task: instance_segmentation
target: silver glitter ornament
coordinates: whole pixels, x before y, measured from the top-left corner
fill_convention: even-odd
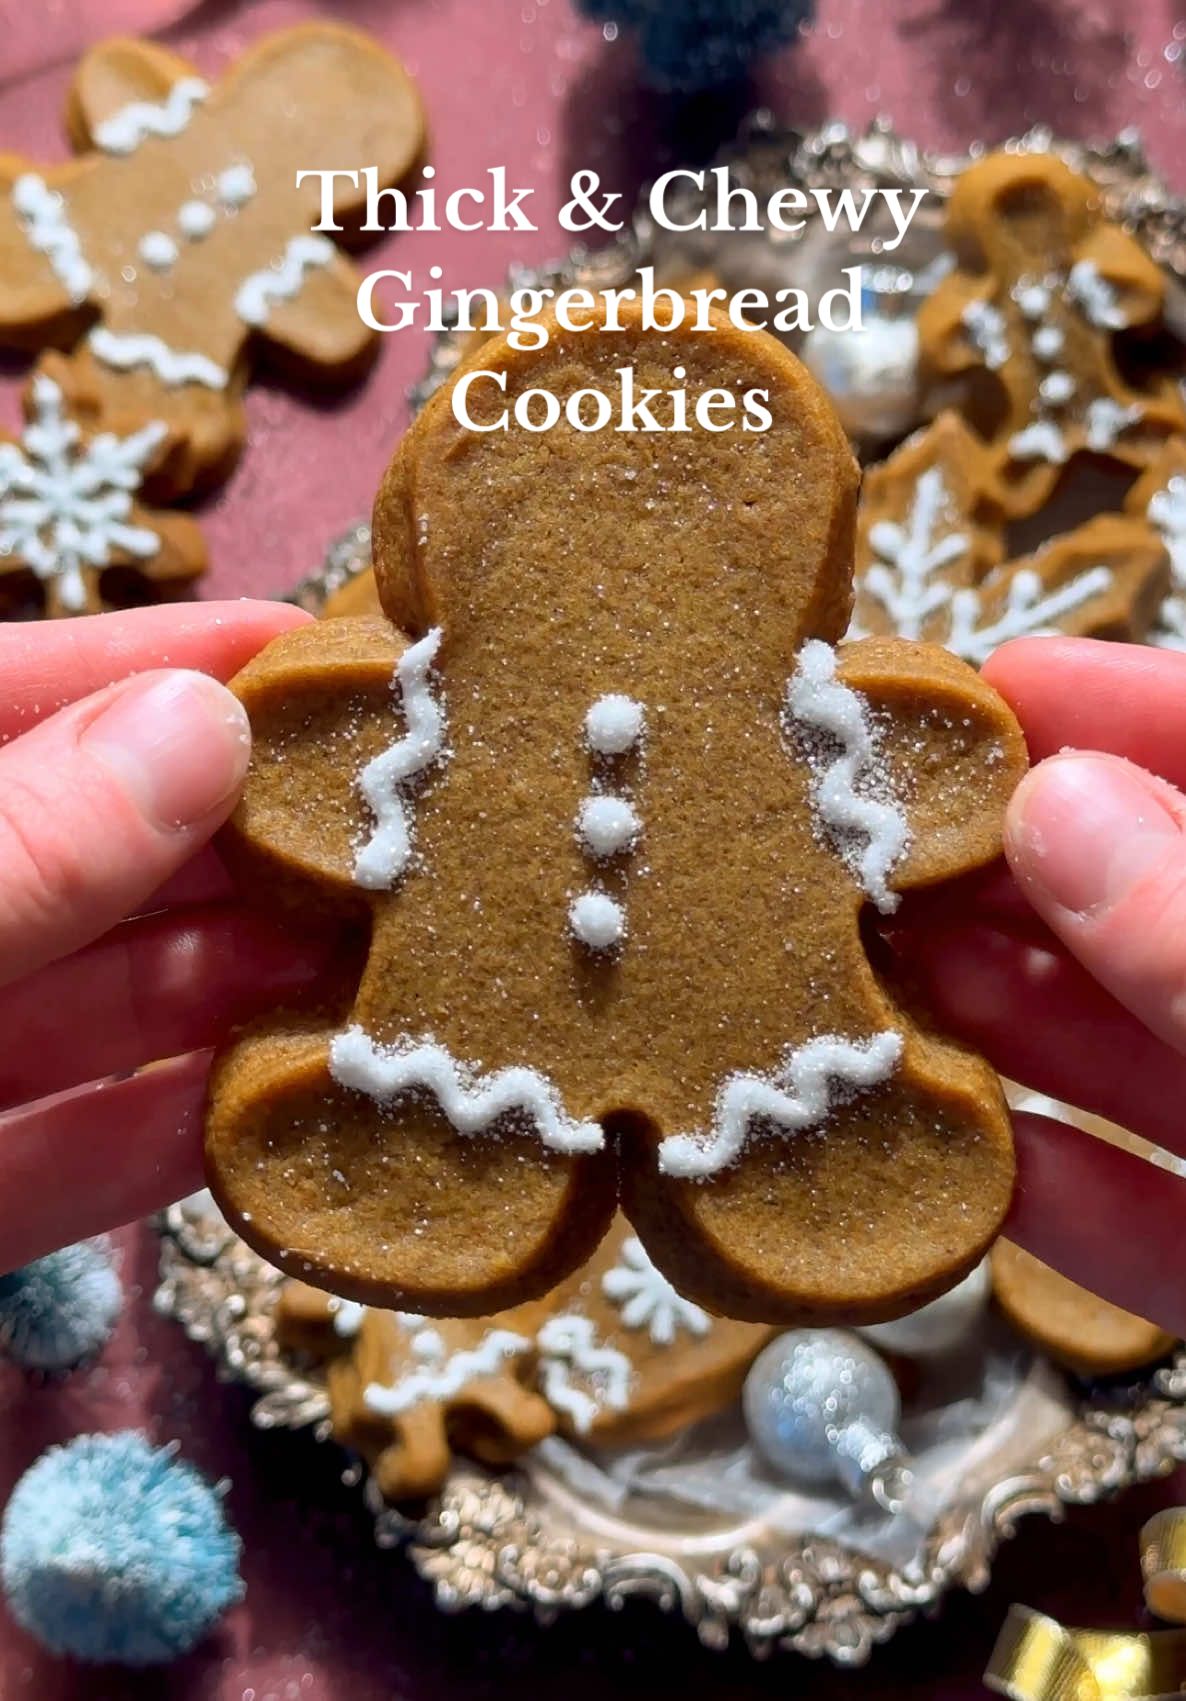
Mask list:
[[[775,1470],[804,1484],[821,1485],[838,1482],[854,1497],[870,1497],[888,1511],[899,1510],[911,1476],[896,1431],[901,1411],[897,1387],[885,1363],[859,1337],[841,1330],[804,1330],[785,1333],[767,1346],[752,1365],[743,1390],[743,1405],[752,1443]]]
[[[833,330],[819,323],[806,334],[800,351],[803,361],[828,392],[845,429],[852,436],[867,440],[880,440],[898,436],[918,421],[920,415],[918,331],[912,317],[889,318],[871,307],[859,329]]]

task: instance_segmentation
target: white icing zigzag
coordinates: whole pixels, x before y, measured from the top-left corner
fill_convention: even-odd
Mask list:
[[[365,765],[359,777],[359,787],[376,820],[376,829],[355,860],[354,877],[358,884],[370,890],[388,890],[405,871],[411,852],[409,821],[401,788],[439,758],[443,749],[444,715],[429,685],[429,673],[443,634],[438,626],[404,652],[396,667],[391,686],[400,693],[406,724],[405,736]]]
[[[207,84],[199,78],[183,78],[173,85],[164,101],[159,103],[137,102],[128,104],[95,128],[94,139],[100,148],[111,154],[129,155],[149,136],[170,137],[180,134],[189,121],[195,106],[204,101],[210,92]]]
[[[731,1164],[742,1152],[755,1119],[775,1124],[784,1133],[797,1132],[823,1122],[841,1095],[833,1090],[836,1085],[843,1091],[875,1086],[890,1078],[903,1053],[903,1036],[894,1030],[887,1030],[857,1042],[834,1035],[820,1036],[797,1048],[773,1081],[754,1074],[739,1073],[729,1078],[719,1094],[713,1132],[706,1138],[692,1133],[669,1136],[659,1146],[659,1171],[683,1178],[703,1178]]]
[[[266,323],[273,303],[292,299],[298,294],[308,269],[327,266],[335,255],[334,245],[326,236],[307,234],[291,238],[279,263],[248,276],[239,287],[234,300],[235,309],[241,319],[250,326],[259,327]]]
[[[552,1406],[568,1415],[578,1433],[586,1433],[603,1405],[621,1411],[628,1404],[633,1371],[629,1358],[615,1349],[598,1344],[595,1328],[589,1319],[573,1313],[549,1318],[535,1337],[541,1353],[540,1374],[545,1397]],[[573,1373],[592,1381],[595,1393],[589,1394],[573,1386]]]
[[[33,380],[34,417],[24,430],[20,444],[0,443],[0,554],[16,557],[42,581],[56,580],[62,607],[76,613],[87,604],[83,567],[103,568],[120,552],[144,561],[159,552],[160,539],[152,530],[127,523],[146,462],[168,433],[158,421],[123,439],[104,432],[83,446],[78,425],[63,416],[61,388],[44,374]]]
[[[700,1307],[682,1297],[654,1265],[638,1239],[630,1236],[621,1246],[620,1262],[603,1275],[601,1284],[604,1295],[619,1308],[623,1325],[631,1330],[646,1326],[651,1342],[661,1346],[671,1345],[681,1327],[695,1337],[704,1337],[711,1328],[711,1318]]]
[[[174,350],[152,333],[116,333],[103,326],[96,326],[90,333],[88,344],[95,357],[116,370],[129,370],[143,365],[164,383],[171,386],[194,383],[216,390],[224,389],[229,381],[229,372],[201,353]]]
[[[94,273],[83,256],[79,236],[69,223],[64,197],[56,191],[51,191],[41,177],[27,172],[16,180],[12,189],[12,204],[31,246],[45,256],[55,275],[75,305],[82,304],[94,284]]]
[[[1067,278],[1067,293],[1093,326],[1119,331],[1127,326],[1128,320],[1120,305],[1120,298],[1115,288],[1101,273],[1095,263],[1089,260],[1081,260],[1072,265]]]
[[[888,876],[909,848],[909,825],[899,808],[870,796],[868,788],[877,755],[877,744],[866,704],[858,693],[836,680],[836,652],[823,641],[811,640],[804,644],[788,688],[788,709],[794,720],[839,742],[842,751],[813,781],[813,802],[829,832],[840,840],[841,851],[863,888],[883,914],[893,913],[900,898],[887,887]],[[864,844],[848,854],[847,845],[855,835]]]
[[[429,1041],[389,1047],[380,1046],[357,1025],[334,1037],[330,1053],[330,1072],[341,1085],[363,1093],[383,1105],[413,1091],[431,1093],[456,1132],[466,1136],[484,1133],[501,1117],[514,1113],[532,1121],[544,1146],[569,1154],[599,1151],[605,1140],[599,1123],[575,1121],[566,1115],[557,1090],[544,1076],[525,1066],[510,1066],[486,1075],[457,1063],[445,1048]]]
[[[459,1350],[446,1356],[443,1340],[436,1330],[429,1328],[417,1332],[412,1341],[412,1352],[422,1360],[423,1367],[412,1370],[393,1386],[371,1383],[364,1390],[364,1402],[370,1410],[381,1416],[397,1416],[424,1400],[446,1400],[456,1396],[469,1381],[499,1374],[505,1361],[529,1351],[532,1343],[529,1339],[505,1329],[494,1329],[484,1335],[476,1348]]]

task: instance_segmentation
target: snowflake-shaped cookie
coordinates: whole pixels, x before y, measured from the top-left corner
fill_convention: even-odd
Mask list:
[[[1084,452],[1141,468],[1167,435],[1186,428],[1186,412],[1174,382],[1164,373],[1139,384],[1124,373],[1117,355],[1117,338],[1159,327],[1166,282],[1158,266],[1133,238],[1103,217],[1099,190],[1051,153],[998,153],[972,165],[960,176],[947,210],[947,239],[960,262],[919,311],[922,358],[937,377],[966,376],[972,381],[966,404],[985,442],[994,495],[1009,516],[1031,514],[1051,495],[1067,463]]]
[[[44,374],[35,377],[29,390],[29,419],[19,440],[0,441],[0,573],[13,586],[36,581],[49,616],[89,613],[121,600],[117,579],[179,589],[203,570],[204,548],[196,524],[184,516],[148,512],[137,500],[142,481],[168,434],[164,425],[154,421],[126,438],[105,432],[87,437],[76,422],[65,415],[60,388]]]
[[[681,1330],[700,1338],[708,1332],[712,1322],[702,1308],[682,1298],[652,1262],[638,1239],[632,1236],[622,1242],[619,1262],[605,1272],[601,1281],[602,1293],[619,1309],[622,1323],[629,1329],[644,1328],[653,1343],[669,1346]]]
[[[541,387],[560,400],[620,384],[623,367],[656,396],[768,393],[768,431],[589,433],[562,421],[552,430],[463,431],[444,389],[410,431],[378,495],[374,531],[377,584],[392,622],[329,620],[273,645],[238,681],[254,725],[252,773],[227,848],[269,901],[298,890],[368,922],[369,956],[357,990],[334,1022],[272,1025],[235,1045],[217,1065],[207,1133],[211,1186],[242,1232],[272,1258],[355,1298],[438,1315],[474,1315],[549,1291],[594,1251],[620,1198],[646,1253],[680,1294],[706,1310],[755,1320],[873,1318],[912,1307],[977,1263],[1008,1205],[1012,1175],[1007,1110],[987,1066],[916,1027],[867,961],[859,914],[997,856],[1004,804],[1025,760],[1019,729],[998,697],[951,654],[879,639],[835,650],[850,617],[855,466],[838,422],[814,380],[772,339],[728,327],[655,336],[631,319],[625,331],[550,329],[548,348],[531,354],[494,339],[480,357],[503,381],[471,390],[479,422]]]
[[[982,665],[1000,644],[1017,637],[1061,632],[1083,636],[1140,639],[1156,619],[1166,586],[1166,551],[1153,525],[1137,516],[1099,515],[1046,544],[1029,558],[1006,561],[1003,519],[995,503],[981,444],[957,416],[948,412],[866,473],[858,516],[856,602],[850,636],[889,634],[938,642],[973,665]]]

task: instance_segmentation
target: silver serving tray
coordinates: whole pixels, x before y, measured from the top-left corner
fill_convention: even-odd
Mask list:
[[[415,1516],[385,1505],[359,1465],[349,1467],[373,1510],[378,1543],[404,1548],[444,1609],[516,1607],[543,1621],[599,1601],[613,1608],[636,1596],[684,1616],[710,1648],[739,1637],[758,1658],[784,1648],[853,1668],[917,1614],[933,1610],[950,1589],[985,1587],[996,1548],[1025,1515],[1061,1516],[1064,1506],[1086,1504],[1170,1471],[1186,1457],[1186,1353],[1183,1349],[1171,1364],[1117,1388],[1093,1389],[1066,1379],[1051,1429],[1048,1374],[1041,1430],[1026,1423],[1031,1383],[1022,1384],[1014,1411],[985,1438],[977,1466],[908,1566],[898,1568],[822,1538],[794,1539],[764,1520],[709,1516],[638,1500],[614,1517],[584,1501],[554,1469],[534,1455],[500,1476],[458,1461],[439,1496]],[[331,1439],[327,1391],[322,1377],[285,1357],[274,1336],[275,1303],[283,1277],[232,1234],[211,1202],[201,1195],[164,1213],[157,1308],[209,1350],[224,1377],[255,1391],[252,1421],[262,1429],[307,1429],[317,1440]],[[893,264],[918,268],[937,253],[940,203],[971,156],[930,155],[880,121],[858,137],[836,123],[808,133],[781,131],[761,113],[723,157],[737,180],[765,193],[777,187],[899,185],[936,191],[908,255],[894,255]],[[583,284],[596,288],[626,282],[639,265],[653,263],[660,277],[712,266],[729,284],[792,282],[786,261],[793,237],[676,238],[652,226],[643,209],[615,242],[593,253],[579,248],[557,265],[512,273],[509,286]],[[1134,230],[1171,275],[1170,325],[1186,334],[1186,205],[1152,174],[1134,133],[1098,147],[1064,143],[1037,129],[1008,147],[1056,151],[1100,184],[1111,214]],[[361,524],[334,545],[323,567],[288,594],[316,612],[330,593],[369,565],[369,531]],[[464,337],[447,332],[435,341],[428,372],[411,397],[417,407],[449,376],[464,350]],[[792,259],[796,272],[845,264],[825,243],[812,252],[810,226]],[[874,239],[845,237],[851,258],[877,263]]]

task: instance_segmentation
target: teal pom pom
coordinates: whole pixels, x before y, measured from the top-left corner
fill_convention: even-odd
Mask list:
[[[123,1293],[108,1250],[96,1242],[80,1242],[0,1277],[0,1349],[25,1368],[53,1370],[70,1368],[98,1351],[108,1339],[121,1308]]]
[[[9,1502],[0,1531],[0,1574],[11,1611],[19,1624],[55,1653],[86,1661],[142,1666],[168,1661],[190,1650],[223,1612],[243,1595],[238,1569],[241,1542],[226,1522],[218,1495],[193,1468],[175,1458],[175,1448],[154,1448],[144,1437],[131,1431],[108,1435],[86,1435],[49,1450],[22,1476]]]
[[[636,30],[640,51],[650,79],[660,89],[691,94],[742,80],[756,59],[790,42],[814,13],[814,0],[577,0],[581,9],[592,19]]]

